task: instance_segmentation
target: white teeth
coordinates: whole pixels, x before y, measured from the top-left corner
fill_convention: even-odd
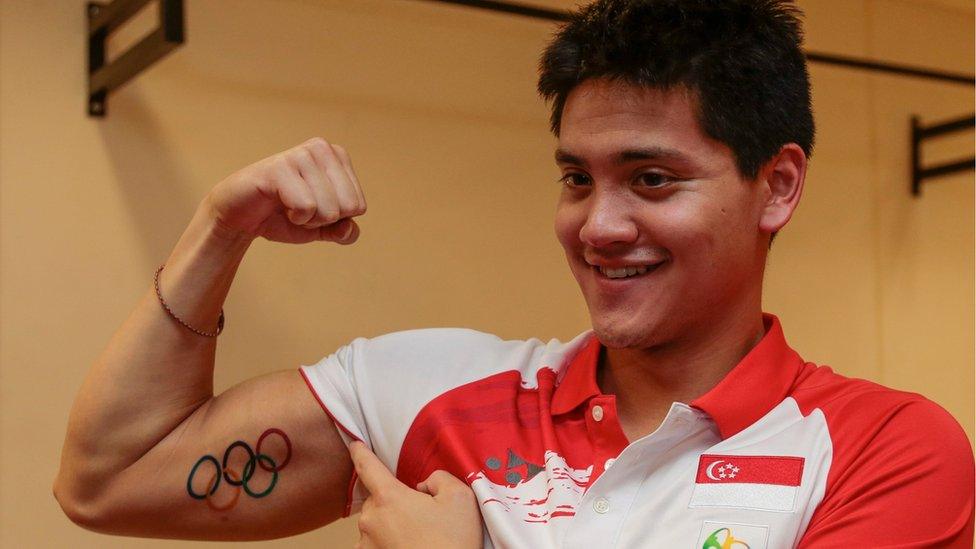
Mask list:
[[[610,278],[622,278],[642,274],[648,271],[650,267],[648,266],[639,266],[635,267],[624,267],[615,269],[611,268],[599,267],[601,273]]]

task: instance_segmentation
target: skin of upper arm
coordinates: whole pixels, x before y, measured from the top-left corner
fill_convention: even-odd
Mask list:
[[[347,449],[334,424],[315,399],[297,369],[273,373],[241,383],[215,397],[196,410],[146,454],[114,479],[99,498],[92,522],[83,526],[99,532],[132,536],[208,540],[254,540],[284,537],[318,528],[343,516],[353,467]],[[226,457],[226,467],[217,480],[217,463],[223,469]]]

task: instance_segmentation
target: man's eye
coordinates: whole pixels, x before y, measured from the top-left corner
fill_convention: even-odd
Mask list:
[[[558,180],[568,186],[580,186],[589,185],[590,181],[587,175],[579,173],[567,173]]]
[[[641,174],[636,178],[637,182],[646,187],[655,188],[663,187],[673,182],[676,179],[659,173],[650,172]]]

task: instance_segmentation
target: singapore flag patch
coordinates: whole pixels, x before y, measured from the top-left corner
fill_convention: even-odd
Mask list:
[[[729,507],[784,512],[794,512],[796,498],[802,479],[804,458],[792,456],[754,456],[705,454],[700,456],[694,489],[689,507]]]

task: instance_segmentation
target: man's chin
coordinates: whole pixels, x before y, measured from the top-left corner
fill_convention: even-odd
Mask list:
[[[591,318],[594,333],[602,344],[609,348],[644,348],[652,345],[652,329],[646,326],[642,326],[631,321],[609,321],[605,319]]]

